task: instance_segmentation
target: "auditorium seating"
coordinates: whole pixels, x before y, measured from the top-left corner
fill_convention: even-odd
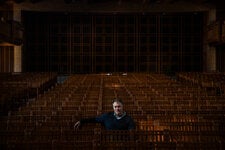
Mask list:
[[[188,82],[197,85],[206,89],[207,90],[207,94],[214,95],[219,95],[224,94],[225,86],[224,87],[225,79],[224,73],[218,72],[209,72],[211,73],[206,72],[202,73],[196,72],[181,72],[177,74],[178,79],[181,81]]]
[[[49,88],[56,84],[57,80],[57,74],[52,72],[47,73],[41,72],[43,73],[33,73],[28,73],[1,73],[0,76],[0,114],[3,115],[7,114],[7,112],[13,110],[18,109],[21,105],[25,104],[28,100],[37,96],[42,93]]]
[[[225,115],[225,106],[224,95],[208,95],[204,87],[192,83],[181,81],[180,77],[173,79],[163,74],[145,73],[129,73],[125,75],[117,72],[112,74],[78,74],[69,76],[65,82],[56,85],[47,91],[38,95],[36,99],[28,102],[18,110],[5,116],[1,116],[0,147],[7,149],[107,149],[173,149],[186,149],[190,150],[195,149],[225,149],[225,135],[224,123]],[[133,117],[137,128],[133,131],[107,131],[99,124],[87,124],[83,126],[78,130],[74,130],[74,123],[82,118],[91,117],[98,115],[105,112],[112,111],[112,99],[116,97],[123,99],[125,112]],[[193,73],[196,74],[201,77],[201,73]],[[219,80],[217,75],[215,80]],[[192,76],[190,72],[188,76]]]

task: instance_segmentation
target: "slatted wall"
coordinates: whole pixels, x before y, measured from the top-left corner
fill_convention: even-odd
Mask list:
[[[14,47],[12,46],[0,46],[0,72],[13,72],[14,66]]]
[[[30,12],[24,11],[22,15],[25,32],[26,43],[23,48],[24,53],[23,58],[24,70],[29,71],[51,71],[63,73],[88,73],[111,72],[150,72],[189,71],[202,71],[202,59],[203,13],[148,13],[144,14],[140,13],[72,13]]]

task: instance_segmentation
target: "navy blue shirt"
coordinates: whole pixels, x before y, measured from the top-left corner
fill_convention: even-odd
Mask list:
[[[100,123],[106,128],[104,129],[111,130],[128,130],[135,129],[135,124],[133,120],[130,116],[126,115],[119,119],[118,120],[114,114],[114,112],[108,112],[110,113],[106,113],[101,115],[94,118],[82,119],[80,121],[82,126],[83,123]]]

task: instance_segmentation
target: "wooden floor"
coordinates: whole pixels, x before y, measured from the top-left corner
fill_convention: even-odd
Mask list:
[[[219,78],[215,75],[208,75],[204,79],[199,76],[206,76],[204,73],[179,73],[176,77],[171,78],[163,74],[145,73],[131,73],[125,74],[117,73],[115,74],[99,74],[71,75],[65,82],[57,84],[46,92],[39,94],[35,100],[27,101],[25,106],[21,106],[18,111],[13,111],[7,115],[1,117],[0,132],[0,145],[1,149],[98,149],[168,149],[194,150],[192,149],[220,150],[225,149],[225,130],[224,126],[225,114],[225,96],[223,92],[223,84],[218,84],[218,80],[223,83],[224,74],[219,74]],[[88,124],[84,126],[79,130],[74,130],[73,126],[75,122],[82,118],[95,116],[105,112],[112,111],[112,107],[111,100],[116,97],[121,98],[124,102],[124,108],[127,113],[132,116],[137,126],[135,131],[107,131],[98,124]]]

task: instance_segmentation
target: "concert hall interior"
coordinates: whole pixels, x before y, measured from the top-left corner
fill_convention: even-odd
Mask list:
[[[91,149],[98,150],[113,149],[132,150],[225,150],[225,144],[225,8],[225,1],[221,0],[0,0],[0,149],[5,150],[72,150],[76,149],[87,150]],[[83,124],[79,129],[75,128],[76,123],[83,119],[96,117],[115,110],[111,101],[116,98],[121,99],[124,111],[122,116],[112,115],[115,122],[119,122],[129,115],[135,123],[135,129],[125,130],[108,130],[100,123],[95,122]]]

